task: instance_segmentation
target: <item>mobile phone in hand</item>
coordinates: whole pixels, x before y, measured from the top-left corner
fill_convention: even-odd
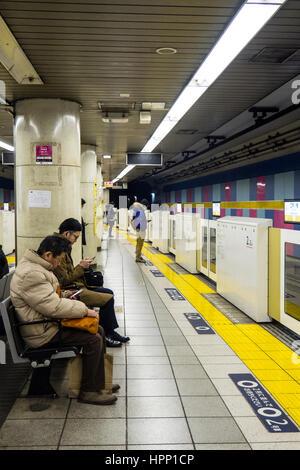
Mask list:
[[[83,289],[79,289],[79,290],[72,294],[69,298],[70,299],[72,299],[78,295],[82,292],[83,292]]]

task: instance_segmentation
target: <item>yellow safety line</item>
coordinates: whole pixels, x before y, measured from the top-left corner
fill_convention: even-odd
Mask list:
[[[193,275],[177,274],[166,264],[172,262],[167,256],[160,254],[154,254],[145,248],[152,245],[145,244],[142,252],[174,285],[224,340],[247,367],[298,425],[300,425],[300,356],[277,339],[258,324],[234,324],[206,299],[200,294],[216,292]],[[124,234],[131,243],[135,244],[135,238],[122,231],[117,232]]]

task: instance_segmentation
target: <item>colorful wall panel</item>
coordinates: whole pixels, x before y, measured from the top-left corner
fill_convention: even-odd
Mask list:
[[[300,172],[299,163],[300,153],[287,156],[283,159],[277,159],[264,163],[264,167],[260,168],[261,165],[257,165],[256,170],[265,169],[265,174],[254,175],[255,171],[254,165],[237,170],[223,174],[223,181],[217,182],[222,178],[221,174],[211,175],[206,180],[212,183],[194,186],[196,180],[191,181],[172,186],[171,191],[166,192],[162,202],[171,202],[184,203],[194,203],[193,212],[201,213],[201,217],[213,219],[211,205],[212,201],[221,201],[221,216],[235,216],[269,218],[273,219],[273,227],[300,230],[300,224],[284,224],[283,199],[300,199]],[[204,207],[197,208],[197,203],[204,203]],[[237,179],[230,179],[226,176],[237,176]],[[290,171],[279,171],[285,167]],[[290,169],[294,163],[295,169]],[[246,173],[251,177],[245,178]],[[205,178],[199,179],[204,182]],[[251,169],[246,172],[246,168]],[[274,172],[274,167],[278,172]],[[239,173],[242,177],[238,177]]]

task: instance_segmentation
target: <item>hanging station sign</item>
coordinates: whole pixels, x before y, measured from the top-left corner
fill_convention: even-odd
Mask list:
[[[160,153],[135,152],[130,152],[132,153],[127,153],[126,158],[126,164],[128,165],[149,166],[162,166],[163,162],[163,155]]]

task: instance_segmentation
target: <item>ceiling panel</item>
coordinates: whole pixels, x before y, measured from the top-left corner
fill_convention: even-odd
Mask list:
[[[241,0],[139,0],[99,0],[31,1],[0,1],[0,13],[44,82],[42,86],[22,86],[17,84],[0,65],[0,79],[5,81],[8,101],[12,103],[17,99],[34,97],[63,98],[81,102],[81,142],[97,145],[97,152],[100,162],[102,153],[112,153],[112,160],[103,161],[103,175],[105,180],[111,180],[124,168],[126,151],[140,151],[167,111],[153,111],[151,125],[139,125],[139,112],[143,101],[164,101],[168,109],[222,33],[241,4]],[[299,73],[300,55],[282,64],[252,63],[251,59],[266,47],[289,47],[300,48],[300,1],[290,0],[252,41],[224,73],[173,130],[157,149],[163,151],[166,160],[177,158],[186,150],[277,88]],[[119,93],[130,93],[129,102],[135,104],[130,111],[128,124],[104,124],[97,102],[125,106]],[[12,142],[12,117],[1,111],[0,116],[0,137]],[[172,47],[178,49],[175,55],[158,55],[155,50],[161,47]],[[128,179],[134,178],[144,170],[128,175]],[[189,134],[179,133],[185,130],[194,130]]]

